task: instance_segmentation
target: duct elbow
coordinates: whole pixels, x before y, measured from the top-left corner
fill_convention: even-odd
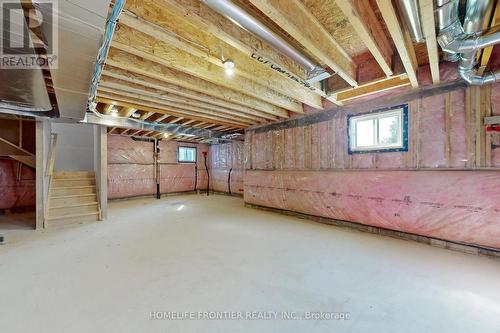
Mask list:
[[[462,69],[464,70],[459,69],[459,73],[462,79],[471,85],[483,85],[490,84],[498,82],[500,82],[500,72],[494,73],[490,73],[486,75],[480,76],[482,75],[477,75],[475,71],[471,69]]]

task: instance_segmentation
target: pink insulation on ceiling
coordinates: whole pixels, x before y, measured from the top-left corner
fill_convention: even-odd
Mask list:
[[[213,191],[235,194],[243,194],[243,175],[244,153],[244,146],[243,142],[234,142],[230,143],[220,144],[210,146],[210,155],[211,159],[210,172],[210,187]]]
[[[152,142],[135,141],[128,137],[113,135],[108,135],[108,197],[112,199],[146,195],[154,195],[156,191],[156,175],[154,163],[154,147]],[[175,141],[165,142],[161,141],[159,145],[160,149],[160,187],[161,193],[168,193],[194,191],[195,184],[197,189],[207,189],[207,177],[203,162],[202,151],[208,151],[208,145],[185,143],[179,143]],[[197,147],[197,164],[191,163],[177,163],[177,149],[179,145]]]
[[[36,198],[35,177],[35,171],[28,167],[14,160],[2,159],[0,162],[0,209],[10,209],[20,207],[34,207]],[[18,179],[18,170],[20,171]]]
[[[311,215],[355,222],[410,233],[458,242],[496,248],[500,248],[500,172],[492,171],[292,171],[286,170],[276,171],[246,170],[244,201],[253,204],[298,212]]]

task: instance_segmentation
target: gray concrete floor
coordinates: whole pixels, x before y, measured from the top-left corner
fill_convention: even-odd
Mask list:
[[[140,199],[110,203],[109,221],[56,230],[36,232],[0,247],[0,332],[317,332],[480,332],[500,332],[500,260],[450,251],[421,244],[329,226],[268,212],[244,208],[242,199],[220,196],[187,195],[160,199]],[[274,311],[298,317],[308,312],[348,312],[350,320],[150,320],[151,312],[171,312],[241,311],[242,317],[251,311]]]

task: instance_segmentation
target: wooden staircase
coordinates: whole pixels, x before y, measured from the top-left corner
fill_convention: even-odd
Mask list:
[[[61,172],[54,172],[51,179],[49,192],[48,207],[45,227],[53,227],[101,220],[101,213],[97,193],[95,173],[92,171],[65,171]]]

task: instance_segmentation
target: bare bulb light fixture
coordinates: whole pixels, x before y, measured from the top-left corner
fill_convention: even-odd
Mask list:
[[[226,75],[228,76],[232,76],[234,73],[235,64],[232,60],[228,59],[224,61],[223,60],[223,64],[225,71]]]

